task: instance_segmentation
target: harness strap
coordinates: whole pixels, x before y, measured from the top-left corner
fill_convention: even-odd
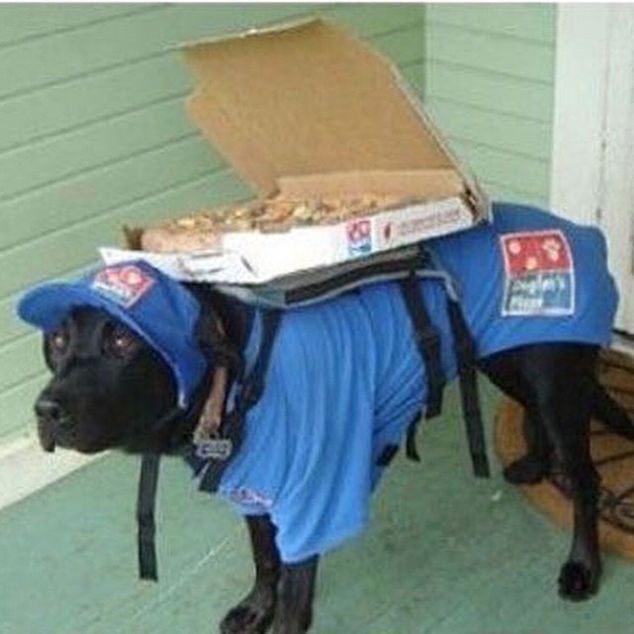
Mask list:
[[[139,573],[140,579],[158,581],[157,566],[157,560],[155,544],[155,504],[160,462],[160,456],[156,454],[146,454],[142,456],[140,477],[138,488],[137,507],[136,511],[138,531],[137,538]]]
[[[411,271],[407,278],[399,281],[399,286],[411,320],[418,349],[427,374],[428,388],[428,400],[425,415],[428,419],[438,416],[442,409],[443,389],[446,381],[441,362],[441,341],[439,332],[432,323],[426,307],[418,278],[415,271]]]
[[[416,442],[416,434],[420,420],[420,414],[417,414],[408,426],[406,438],[406,457],[410,460],[416,462],[420,462],[421,459],[418,450]]]
[[[214,442],[224,443],[229,448],[226,452],[210,456],[208,463],[201,479],[199,489],[210,492],[216,492],[223,474],[231,459],[235,456],[241,445],[244,425],[244,420],[247,413],[260,399],[264,390],[266,373],[268,368],[275,338],[281,319],[281,310],[268,310],[263,313],[262,322],[262,335],[259,352],[252,368],[242,383],[242,387],[236,397],[234,407],[230,414],[226,416],[220,428],[220,438]]]
[[[236,453],[241,443],[244,418],[247,411],[257,403],[264,390],[265,378],[276,333],[280,322],[281,314],[280,310],[267,310],[263,315],[263,328],[262,339],[258,356],[250,373],[243,383],[243,387],[236,399],[234,410],[224,420],[220,430],[220,438],[214,440],[216,450],[220,447],[223,451],[216,451],[211,458],[200,484],[200,490],[216,491],[222,475],[230,460]],[[143,454],[141,462],[137,501],[137,538],[139,573],[140,579],[158,581],[155,539],[156,528],[155,519],[155,509],[160,461],[160,454]],[[176,407],[166,414],[157,424],[157,428],[162,427],[178,417],[183,415],[183,411]]]
[[[138,486],[136,515],[137,521],[137,542],[139,573],[140,579],[158,581],[157,568],[157,561],[155,543],[155,507],[161,454],[144,454],[142,458]],[[155,428],[159,430],[183,415],[183,410],[176,405],[164,415],[156,424]]]
[[[468,442],[475,477],[490,477],[490,470],[486,450],[486,444],[481,411],[477,379],[475,345],[461,309],[459,302],[448,297],[447,302],[447,308],[449,319],[453,333],[454,345],[458,367],[461,401]]]
[[[274,343],[281,319],[281,310],[277,309],[271,309],[264,312],[262,326],[262,337],[259,352],[252,369],[244,382],[243,387],[236,399],[236,410],[239,410],[242,415],[257,403],[264,392],[266,372],[267,372]]]

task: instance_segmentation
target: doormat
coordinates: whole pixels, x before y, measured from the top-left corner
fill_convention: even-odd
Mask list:
[[[599,423],[593,420],[591,431],[591,452],[596,467],[601,476],[600,509],[600,538],[602,546],[634,559],[634,442],[612,433]],[[626,354],[611,350],[601,353],[598,371],[599,379],[616,401],[624,407],[634,421],[634,358]],[[523,455],[526,448],[523,429],[524,411],[517,403],[505,397],[498,411],[495,429],[495,442],[498,455],[504,467]],[[521,487],[531,502],[546,513],[558,525],[568,528],[572,528],[572,507],[565,478],[555,470],[550,476],[539,484]]]

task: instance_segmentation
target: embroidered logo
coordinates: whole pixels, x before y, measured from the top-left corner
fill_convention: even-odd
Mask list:
[[[371,222],[367,219],[359,219],[349,221],[346,226],[346,230],[348,246],[348,251],[350,255],[356,256],[368,254],[372,251],[372,243]]]
[[[505,269],[505,284],[502,307],[502,316],[558,316],[574,314],[575,272],[573,258],[566,236],[559,230],[507,234],[500,237]]]
[[[135,304],[154,284],[154,279],[135,265],[128,264],[126,265],[107,267],[99,271],[92,282],[91,287],[100,294],[122,306],[128,308]]]
[[[229,492],[230,499],[236,504],[246,506],[255,506],[267,509],[272,506],[272,502],[271,498],[263,494],[248,488],[242,487],[241,488],[235,489]]]

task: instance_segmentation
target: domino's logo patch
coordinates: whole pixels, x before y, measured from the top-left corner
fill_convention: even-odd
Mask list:
[[[505,285],[501,312],[503,316],[561,316],[574,314],[575,280],[575,267],[570,247],[565,235],[559,229],[550,231],[526,232],[502,235],[500,238],[505,270]]]
[[[137,266],[128,264],[126,265],[107,267],[99,271],[91,283],[91,288],[97,292],[125,308],[129,308],[148,292],[154,283],[154,279]]]
[[[367,219],[356,219],[348,222],[346,226],[346,230],[349,255],[356,256],[366,255],[372,252],[372,240],[371,221]]]

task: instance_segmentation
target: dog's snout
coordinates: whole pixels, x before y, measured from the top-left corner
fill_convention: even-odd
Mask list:
[[[36,401],[34,408],[37,418],[41,420],[52,422],[58,422],[64,418],[65,416],[64,410],[61,404],[56,400],[49,398],[41,398]]]
[[[36,401],[34,405],[34,409],[37,419],[38,434],[42,448],[49,453],[54,451],[60,434],[71,424],[69,416],[59,401],[49,396],[42,394]]]

